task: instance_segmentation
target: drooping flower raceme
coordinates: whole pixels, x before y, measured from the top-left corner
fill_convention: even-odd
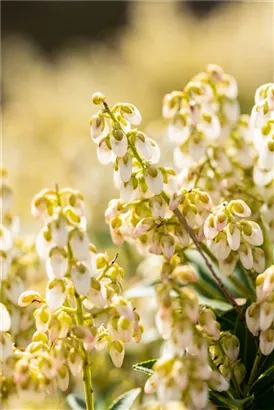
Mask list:
[[[11,210],[13,199],[13,193],[8,181],[7,171],[1,167],[0,204],[1,219],[0,232],[0,246],[1,272],[0,277],[1,301],[6,307],[11,317],[11,323],[10,332],[13,339],[17,346],[25,347],[31,339],[34,324],[31,309],[21,309],[17,302],[20,295],[27,287],[31,276],[35,270],[37,276],[39,273],[39,266],[37,257],[35,253],[34,244],[23,239],[19,232],[19,218],[13,215]]]
[[[257,301],[250,305],[246,312],[246,321],[250,331],[255,335],[259,335],[260,344],[259,344],[261,352],[265,355],[269,355],[274,349],[274,264],[256,278],[256,289]]]
[[[86,230],[83,196],[80,192],[69,189],[59,190],[42,190],[33,200],[32,211],[35,216],[46,222],[37,237],[36,246],[37,252],[44,261],[49,280],[47,286],[45,298],[35,291],[26,291],[19,298],[19,306],[37,305],[34,314],[37,331],[27,349],[28,354],[21,354],[15,366],[14,377],[15,383],[22,385],[27,383],[35,388],[38,378],[40,387],[46,386],[51,392],[57,387],[65,391],[68,386],[70,373],[75,376],[82,371],[87,384],[91,383],[90,355],[92,351],[106,348],[115,366],[121,367],[125,353],[124,344],[133,340],[139,342],[142,332],[138,314],[127,300],[121,294],[121,280],[123,276],[123,269],[105,253],[98,253],[89,240]],[[33,371],[24,371],[27,366]]]
[[[263,243],[263,234],[261,228],[256,222],[248,220],[251,215],[251,211],[247,204],[241,200],[233,200],[228,203],[224,203],[213,210],[206,220],[204,226],[204,234],[207,240],[207,244],[213,253],[218,259],[221,273],[228,275],[234,271],[236,264],[239,259],[244,267],[248,270],[254,269],[258,273],[264,272],[265,266],[265,261],[264,252],[260,247]]]

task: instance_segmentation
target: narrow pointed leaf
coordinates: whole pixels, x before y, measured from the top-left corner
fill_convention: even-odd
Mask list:
[[[140,394],[141,390],[140,388],[136,388],[128,391],[122,395],[117,398],[110,406],[108,409],[109,410],[130,410],[135,400],[139,394]]]

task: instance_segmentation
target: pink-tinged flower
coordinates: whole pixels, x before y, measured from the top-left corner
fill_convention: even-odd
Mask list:
[[[206,408],[208,401],[208,389],[206,384],[202,382],[196,381],[198,382],[195,382],[190,385],[189,394],[190,400],[192,404],[193,405],[198,409],[202,409]]]
[[[267,329],[267,330],[260,333],[260,344],[259,344],[261,352],[266,356],[271,354],[274,348],[274,329],[272,328]]]
[[[69,354],[67,360],[68,366],[73,376],[77,376],[81,373],[83,361],[80,352],[73,348],[69,351]]]
[[[260,316],[260,308],[258,304],[253,303],[247,310],[246,313],[246,322],[249,329],[251,333],[255,336],[257,335],[260,328],[260,322],[259,324]]]
[[[56,377],[57,383],[58,388],[62,391],[66,391],[68,389],[69,383],[69,371],[67,366],[63,364],[58,370]]]

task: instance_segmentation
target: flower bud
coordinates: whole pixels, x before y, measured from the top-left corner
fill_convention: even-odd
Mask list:
[[[224,335],[221,339],[221,343],[224,351],[227,356],[228,356],[229,360],[233,361],[233,362],[237,360],[239,353],[240,346],[238,338],[235,336],[230,334],[228,335]]]
[[[246,373],[246,369],[244,364],[239,362],[237,362],[234,367],[234,373],[237,383],[240,385],[243,381],[245,377]]]
[[[26,291],[22,293],[18,299],[18,305],[22,307],[25,307],[35,302],[37,302],[41,303],[42,299],[40,294],[38,292],[30,290],[31,291]]]
[[[105,102],[105,100],[106,98],[104,94],[100,92],[97,92],[92,95],[92,100],[93,104],[98,105],[103,104],[101,103]]]

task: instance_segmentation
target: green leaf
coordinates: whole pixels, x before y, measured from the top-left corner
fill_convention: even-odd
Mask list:
[[[153,366],[157,360],[158,359],[150,359],[150,360],[138,363],[138,364],[133,365],[133,369],[137,371],[139,371],[151,376],[153,373],[153,369],[152,371]]]
[[[72,410],[86,410],[86,405],[85,400],[79,397],[72,393],[73,394],[69,394],[66,399],[69,405]]]
[[[270,376],[274,371],[274,365],[269,368],[257,378],[257,380],[253,383],[252,388],[259,382],[266,377]]]
[[[140,394],[141,390],[140,388],[135,388],[137,389],[133,389],[126,392],[122,395],[117,398],[110,406],[108,409],[109,410],[129,410],[133,404],[138,395]]]
[[[225,404],[231,408],[236,409],[246,403],[254,400],[254,395],[252,395],[243,399],[237,399],[225,397],[222,395],[218,393],[211,391],[211,393],[210,393],[213,398],[215,398],[221,402]]]
[[[215,310],[215,309],[223,312],[227,312],[233,309],[233,307],[229,304],[225,302],[218,300],[206,298],[205,296],[199,295],[199,303],[200,305],[204,305],[210,307]]]

